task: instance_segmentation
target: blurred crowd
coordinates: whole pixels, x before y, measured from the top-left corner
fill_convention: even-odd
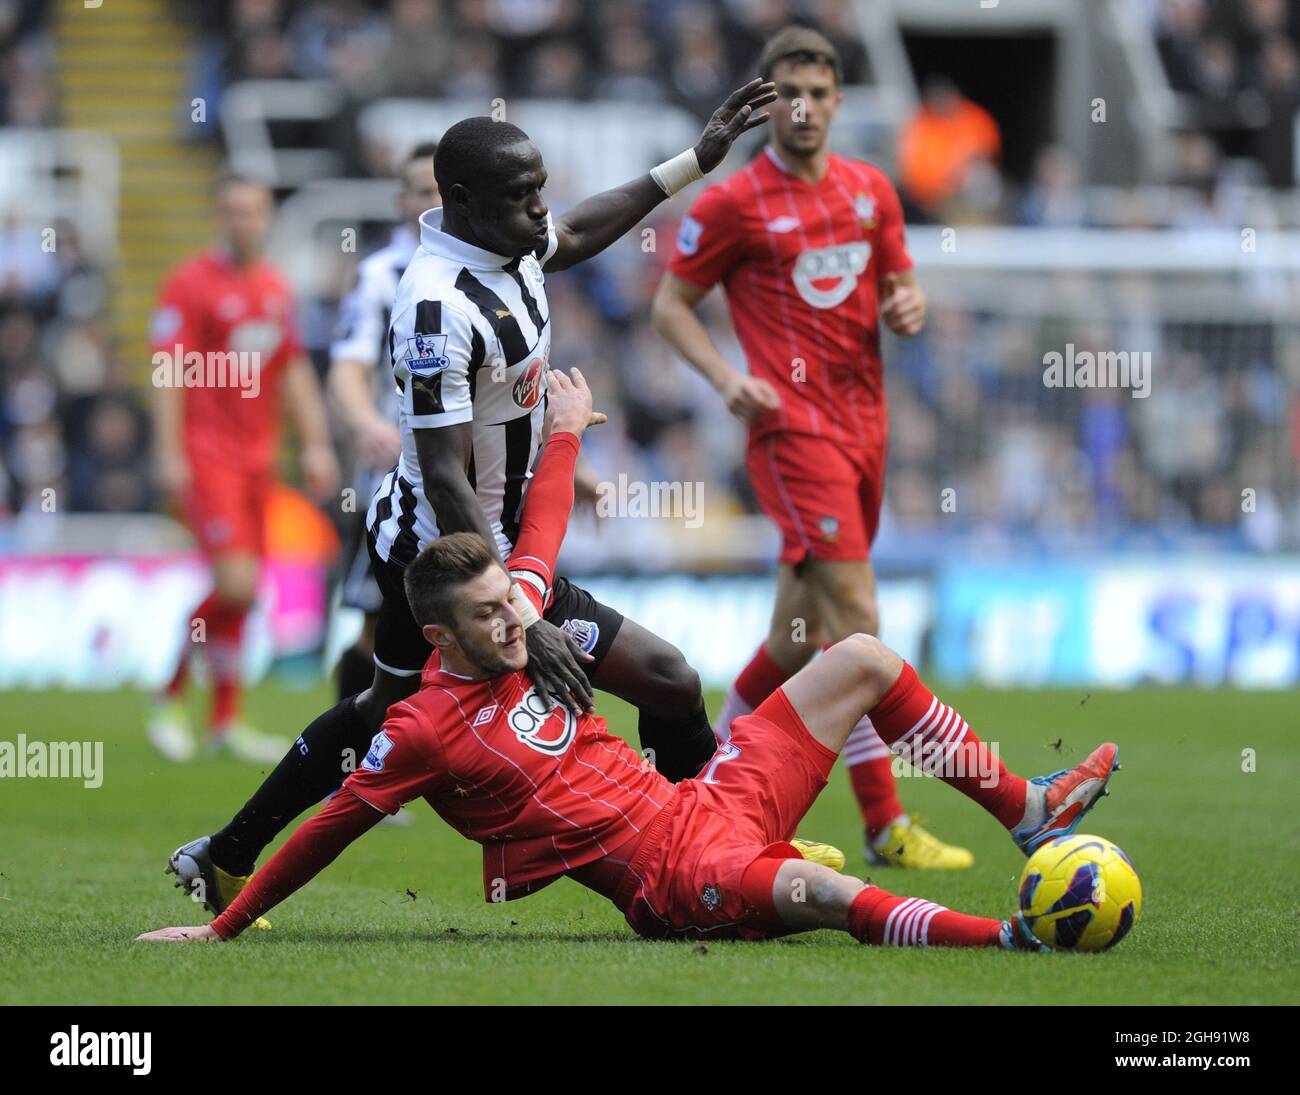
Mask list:
[[[1161,0],[1147,9],[1171,89],[1189,100],[1188,127],[1206,134],[1223,154],[1249,157],[1260,165],[1269,186],[1289,186],[1295,184],[1295,115],[1300,106],[1300,3],[1295,0]]]
[[[764,40],[795,13],[815,22],[839,47],[849,82],[865,79],[865,51],[853,28],[851,0],[589,0],[394,0],[390,3],[338,0],[294,3],[283,0],[226,0],[190,5],[206,40],[200,64],[201,79],[219,85],[246,78],[330,79],[352,100],[365,101],[381,95],[413,95],[490,100],[503,95],[610,101],[671,102],[708,114],[744,72],[747,78]]]
[[[0,126],[43,126],[57,123],[57,86],[55,57],[50,30],[51,5],[45,0],[0,0]]]
[[[148,458],[148,422],[137,377],[129,376],[114,353],[108,318],[110,300],[107,273],[83,257],[73,226],[66,223],[52,225],[51,250],[33,247],[31,226],[10,216],[0,223],[0,517],[27,509],[39,512],[130,512],[150,509],[154,501]]]
[[[1225,279],[1221,315],[1139,327],[1098,319],[1080,304],[1103,292],[1102,279],[1075,278],[1060,295],[1060,314],[935,306],[926,332],[909,343],[887,342],[886,363],[892,405],[886,536],[926,535],[933,530],[1046,537],[1218,536],[1261,550],[1299,544],[1300,328],[1234,317],[1231,300],[1249,291]],[[801,14],[829,33],[842,53],[849,83],[870,77],[848,0],[227,0],[183,5],[201,41],[191,81],[213,103],[234,80],[298,76],[334,80],[356,105],[380,95],[502,95],[669,102],[703,115],[750,69],[765,35]],[[1242,223],[1221,169],[1225,158],[1258,153],[1270,180],[1282,181],[1271,119],[1295,108],[1297,0],[1152,0],[1146,7],[1172,85],[1193,97],[1204,113],[1180,140],[1171,182],[1188,184],[1162,206],[1142,190],[1101,212],[1080,185],[1078,165],[1056,146],[1042,149],[1029,178],[1013,187],[998,171],[1002,134],[989,114],[945,79],[927,80],[918,112],[900,132],[893,169],[912,219],[1056,226],[1110,224],[1188,228]],[[53,485],[79,510],[148,510],[156,500],[148,477],[146,415],[124,388],[105,333],[103,275],[78,260],[75,241],[35,260],[0,225],[0,513],[40,504],[42,487]],[[756,512],[743,468],[744,432],[702,380],[676,359],[648,327],[648,302],[668,257],[681,202],[654,225],[661,245],[647,255],[640,237],[547,282],[556,332],[552,365],[583,366],[612,425],[590,435],[589,457],[601,478],[709,484],[709,514]],[[1126,391],[1045,389],[1042,355],[1065,346],[1152,350],[1153,396],[1136,401]],[[334,299],[304,302],[304,327],[322,366]],[[743,361],[717,294],[704,303],[704,317],[720,348]],[[40,21],[20,37],[11,18],[5,78]],[[352,174],[380,174],[390,166],[356,159]],[[8,119],[26,92],[0,89]],[[554,209],[585,195],[547,191]],[[0,1],[0,32],[6,15],[29,7]],[[1132,285],[1137,300],[1154,288]]]

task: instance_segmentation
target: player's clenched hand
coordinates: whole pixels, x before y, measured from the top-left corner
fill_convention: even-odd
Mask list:
[[[589,426],[606,423],[607,415],[592,410],[592,396],[584,377],[577,368],[572,368],[568,375],[557,369],[549,372],[547,392],[547,417],[546,430],[548,437],[555,432],[570,432],[580,437]]]
[[[301,463],[304,479],[309,492],[318,502],[325,502],[337,489],[339,481],[339,468],[332,448],[327,444],[310,444],[304,446],[301,453]]]
[[[221,941],[221,937],[209,925],[189,927],[170,927],[150,932],[143,933],[135,938],[137,942],[198,942]]]
[[[900,282],[897,275],[889,275],[884,279],[888,294],[881,304],[880,317],[893,333],[901,337],[910,337],[918,333],[923,327],[926,314],[926,304],[924,295],[917,286]]]
[[[594,658],[582,650],[567,633],[543,618],[527,627],[525,634],[528,656],[526,671],[548,709],[558,703],[565,705],[576,715],[595,709],[590,685],[578,662],[592,662]]]
[[[728,377],[719,390],[729,411],[748,426],[753,424],[766,413],[779,409],[781,399],[773,386],[763,379],[737,372]]]
[[[694,147],[700,170],[707,173],[717,166],[725,157],[735,139],[742,133],[765,123],[771,115],[759,109],[776,100],[775,84],[756,78],[732,93],[714,113],[707,124],[701,137]]]

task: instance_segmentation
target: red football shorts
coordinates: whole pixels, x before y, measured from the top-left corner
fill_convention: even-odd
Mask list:
[[[760,938],[786,932],[773,907],[772,888],[783,859],[800,857],[788,841],[825,784],[838,755],[813,737],[779,688],[754,713],[735,719],[730,741],[722,745],[699,777],[678,783],[675,797],[654,820],[633,855],[613,900],[635,931],[649,938]]]
[[[192,481],[185,505],[185,520],[206,556],[238,552],[263,556],[265,551],[266,514],[274,484],[274,476],[266,470],[251,471],[225,465],[195,462],[192,466]]]
[[[764,512],[776,523],[782,534],[781,562],[796,565],[809,558],[820,560],[866,560],[877,530],[883,494],[886,442],[883,430],[851,449],[828,439],[774,431],[750,442],[746,460],[754,492]]]

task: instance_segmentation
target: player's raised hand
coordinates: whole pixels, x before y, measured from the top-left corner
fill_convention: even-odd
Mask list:
[[[882,279],[886,293],[880,307],[880,318],[893,333],[901,337],[910,337],[918,333],[924,325],[926,314],[926,301],[923,293],[913,280],[904,278],[902,274],[891,274]]]
[[[548,437],[555,432],[569,432],[581,437],[588,427],[605,423],[608,416],[592,409],[592,394],[582,374],[575,366],[567,375],[561,370],[553,370],[548,374],[546,428]]]
[[[170,927],[150,932],[143,933],[135,938],[137,942],[202,942],[221,941],[221,937],[209,925],[188,927]]]
[[[723,160],[737,136],[766,122],[771,114],[760,109],[778,98],[773,83],[756,78],[732,93],[714,113],[706,125],[702,135],[694,147],[699,167],[702,172],[708,173]]]
[[[747,425],[752,425],[765,414],[780,408],[780,398],[775,388],[767,381],[737,371],[731,374],[719,389],[727,408],[734,416]]]

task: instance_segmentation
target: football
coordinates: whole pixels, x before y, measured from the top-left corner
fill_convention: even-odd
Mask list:
[[[1026,863],[1019,885],[1019,904],[1029,926],[1041,941],[1060,950],[1097,951],[1112,947],[1129,933],[1141,912],[1142,898],[1140,879],[1127,855],[1116,845],[1102,837],[1076,834],[1051,841],[1040,847]]]

